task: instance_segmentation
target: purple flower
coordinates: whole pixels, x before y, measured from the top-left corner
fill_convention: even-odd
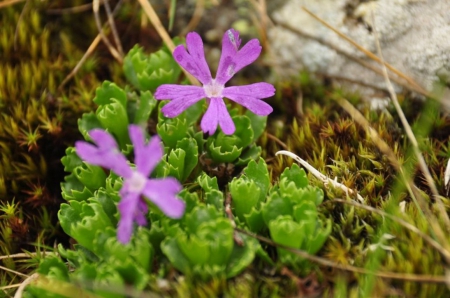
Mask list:
[[[208,108],[201,121],[201,128],[205,133],[214,134],[219,124],[225,134],[234,134],[235,126],[226,108],[223,96],[245,107],[257,115],[269,115],[273,110],[271,106],[259,99],[274,96],[275,88],[270,84],[262,82],[243,86],[225,87],[225,83],[229,81],[236,72],[255,61],[258,57],[262,49],[257,39],[251,40],[239,51],[240,41],[238,31],[229,28],[223,36],[222,45],[222,52],[215,80],[213,79],[205,58],[202,39],[196,32],[188,33],[186,39],[187,49],[182,45],[175,47],[173,55],[178,64],[195,77],[202,83],[204,87],[180,85],[166,84],[159,86],[154,95],[157,100],[167,99],[172,100],[161,109],[165,117],[176,117],[189,107],[203,98],[207,98]]]
[[[142,194],[157,206],[168,216],[172,218],[179,218],[183,215],[185,208],[185,203],[175,196],[182,188],[181,184],[173,177],[169,177],[158,179],[149,179],[148,177],[162,158],[163,154],[163,149],[159,137],[155,136],[146,145],[145,137],[141,128],[135,125],[129,125],[129,131],[130,137],[134,146],[136,170],[132,169],[128,163],[126,157],[119,151],[118,146],[115,140],[110,134],[103,130],[99,129],[92,129],[89,134],[96,146],[83,141],[78,141],[75,145],[77,154],[85,161],[91,164],[100,166],[104,168],[109,169],[118,175],[124,178],[123,185],[119,193],[122,199],[118,206],[121,217],[118,226],[118,240],[124,244],[128,243],[131,237],[134,222],[140,225],[146,225],[147,221],[145,215],[148,210],[147,205],[143,199]]]

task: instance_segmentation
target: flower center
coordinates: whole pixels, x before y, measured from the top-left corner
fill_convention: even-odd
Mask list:
[[[145,186],[146,182],[147,182],[147,178],[140,173],[136,171],[134,171],[132,175],[127,181],[129,187],[129,191],[134,192],[141,192]]]
[[[218,97],[222,97],[222,92],[224,88],[224,85],[216,82],[214,78],[209,84],[205,84],[203,87],[206,94],[208,98]]]

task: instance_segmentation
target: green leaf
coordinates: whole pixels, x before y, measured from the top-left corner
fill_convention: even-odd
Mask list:
[[[197,178],[197,181],[202,189],[206,192],[208,192],[212,190],[219,190],[217,179],[217,177],[211,177],[204,173],[202,173],[202,175]]]
[[[85,140],[91,140],[88,134],[90,130],[98,128],[103,129],[102,125],[95,114],[92,112],[88,113],[84,113],[81,118],[82,119],[78,119],[78,128]]]
[[[236,136],[240,139],[238,146],[242,148],[246,147],[252,143],[254,138],[254,133],[251,124],[250,120],[247,116],[241,115],[237,116],[232,117],[233,122],[235,123],[236,129],[236,130],[234,134]]]
[[[218,218],[221,218],[222,216],[216,208],[210,205],[208,206],[203,205],[199,205],[193,209],[190,213],[186,214],[185,218],[184,223],[186,227],[186,231],[190,234],[196,234],[198,228],[201,224],[214,221]]]
[[[223,200],[224,200],[222,192],[217,190],[212,189],[207,192],[205,192],[205,197],[204,199],[206,204],[213,205],[217,210],[221,210],[224,208],[224,204]]]
[[[65,200],[70,201],[70,200],[85,201],[90,198],[92,197],[93,193],[87,188],[76,178],[75,174],[70,174],[64,178],[65,182],[61,183],[62,195]]]
[[[104,81],[101,87],[96,88],[96,95],[93,101],[98,105],[107,105],[113,102],[117,102],[121,104],[125,109],[126,107],[127,97],[125,91],[119,87],[114,83],[108,81]]]
[[[237,159],[241,153],[242,152],[242,148],[238,148],[237,146],[226,143],[221,146],[216,146],[214,142],[215,141],[211,141],[208,147],[210,155],[215,162],[218,163],[224,162],[225,163],[230,163]]]
[[[326,223],[326,227],[324,229],[321,223],[320,228],[316,229],[318,230],[308,238],[306,242],[303,246],[302,248],[311,254],[316,254],[322,247],[324,245],[330,234],[332,229],[332,224],[330,219],[328,219]]]
[[[65,152],[66,155],[61,159],[61,162],[64,166],[64,171],[68,172],[72,172],[76,167],[81,165],[83,162],[78,156],[74,147],[68,147]]]
[[[179,234],[177,238],[177,244],[180,249],[189,261],[191,267],[194,265],[200,265],[207,264],[209,260],[210,256],[210,251],[209,246],[211,244],[203,240],[194,235],[190,235],[189,238],[184,234]]]
[[[306,236],[303,230],[301,225],[293,221],[290,216],[282,216],[272,221],[268,225],[271,237],[274,242],[293,248],[299,249],[302,242],[305,236]],[[286,262],[286,260],[293,257],[298,257],[293,253],[288,251],[282,248],[277,248],[278,253],[280,258],[282,262]]]
[[[258,146],[252,145],[251,146],[244,150],[235,163],[236,166],[244,166],[248,164],[251,160],[256,160],[260,157],[262,149]]]
[[[181,69],[170,54],[162,49],[152,54],[148,55],[144,54],[143,49],[137,45],[131,49],[124,59],[124,72],[127,79],[133,86],[142,91],[151,90],[153,93],[159,85],[166,84],[175,83],[181,71]]]
[[[254,258],[259,246],[257,240],[241,234],[242,239],[243,237],[244,245],[242,246],[234,245],[233,250],[228,262],[227,267],[227,278],[233,277],[239,274],[253,262]]]
[[[96,112],[97,118],[101,124],[103,128],[115,136],[118,141],[119,146],[122,150],[126,150],[126,145],[131,143],[128,133],[128,124],[129,124],[127,112],[125,107],[115,99],[111,99],[111,103],[105,105],[99,106]]]
[[[164,119],[157,124],[157,132],[163,141],[165,145],[173,149],[176,148],[177,142],[183,139],[188,136],[188,124],[186,119],[180,116],[172,119]]]
[[[280,196],[280,194],[276,192],[272,192],[267,202],[261,206],[264,221],[268,226],[270,222],[283,215],[291,215],[293,210],[292,206],[288,198]]]
[[[259,202],[263,202],[265,201],[270,184],[269,172],[268,171],[267,166],[263,158],[260,158],[257,164],[255,160],[251,160],[248,164],[248,166],[243,170],[247,178],[255,182],[259,190],[260,195]],[[258,206],[259,208],[259,203]]]
[[[133,119],[133,123],[141,125],[146,125],[151,113],[156,106],[157,102],[155,98],[153,96],[150,91],[145,91],[140,93],[140,96],[138,102],[138,106],[136,110],[136,112]]]
[[[303,188],[307,186],[308,184],[308,180],[305,171],[296,164],[292,164],[291,168],[286,168],[283,172],[280,177],[280,181],[284,178],[285,178],[290,182],[294,182],[297,188]]]
[[[176,149],[171,151],[167,157],[167,161],[169,168],[169,176],[172,176],[177,178],[178,180],[182,181],[182,180],[184,173],[184,166],[186,155],[185,151],[179,148]]]
[[[53,256],[52,257],[51,255],[41,259],[38,269],[35,271],[38,273],[46,276],[52,279],[62,281],[68,281],[69,279],[69,271],[67,267],[64,263],[59,257]]]
[[[260,196],[260,190],[254,181],[247,181],[242,178],[236,179],[235,177],[230,184],[230,192],[232,196],[232,201],[234,208],[235,213],[240,219],[242,222],[244,219],[244,215],[249,214],[252,208],[257,206],[259,202]]]
[[[94,191],[101,187],[105,186],[106,175],[102,168],[98,166],[94,166],[89,164],[84,163],[74,169],[73,173],[76,177],[81,183],[92,191]]]
[[[184,167],[180,182],[184,182],[187,179],[193,170],[197,165],[198,161],[198,149],[197,144],[195,139],[191,138],[185,138],[179,141],[178,140],[176,147],[182,149],[185,153],[184,163]]]
[[[256,115],[249,110],[248,109],[245,113],[245,117],[246,116],[250,119],[250,123],[254,134],[252,141],[252,143],[256,141],[262,134],[264,131],[266,127],[267,121],[267,116],[260,116]]]
[[[189,261],[187,257],[183,253],[178,245],[176,238],[171,237],[167,237],[161,244],[161,249],[164,254],[169,260],[174,267],[179,270],[185,274],[189,274],[191,266]]]
[[[264,220],[262,214],[262,210],[256,210],[254,206],[250,212],[250,213],[244,215],[245,221],[251,231],[256,233],[260,231],[264,228]]]

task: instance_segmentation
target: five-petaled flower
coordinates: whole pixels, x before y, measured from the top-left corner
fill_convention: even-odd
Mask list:
[[[165,117],[176,117],[189,107],[203,98],[207,98],[208,108],[201,121],[201,128],[206,133],[213,134],[219,124],[225,134],[234,134],[235,126],[227,110],[223,96],[245,107],[257,115],[265,116],[272,112],[272,107],[259,99],[274,96],[275,88],[271,84],[263,82],[242,86],[225,87],[225,83],[229,81],[236,72],[255,61],[261,53],[261,47],[257,39],[250,40],[243,48],[239,50],[240,43],[239,34],[235,29],[225,31],[222,42],[222,52],[216,76],[213,80],[205,58],[202,39],[196,32],[187,33],[186,41],[187,49],[182,45],[175,47],[173,55],[178,64],[195,77],[202,83],[204,87],[180,85],[165,84],[158,87],[155,93],[155,98],[161,100],[165,99],[172,100],[161,109]]]
[[[111,170],[118,175],[124,178],[123,185],[119,193],[122,199],[118,206],[120,214],[120,220],[118,226],[118,239],[121,243],[126,244],[130,241],[134,222],[142,226],[147,224],[145,216],[148,210],[147,203],[143,200],[142,195],[146,197],[157,206],[168,216],[174,218],[179,218],[183,215],[185,208],[185,203],[175,196],[182,188],[181,184],[173,177],[169,177],[157,179],[149,179],[148,177],[161,159],[163,155],[163,148],[161,143],[159,137],[155,136],[146,145],[144,133],[141,128],[135,125],[129,125],[129,131],[130,137],[134,147],[136,170],[132,169],[128,163],[126,157],[119,151],[118,146],[115,140],[110,134],[103,130],[99,129],[93,129],[88,134],[97,146],[91,144],[83,141],[78,141],[75,145],[77,154],[86,162],[95,165]]]

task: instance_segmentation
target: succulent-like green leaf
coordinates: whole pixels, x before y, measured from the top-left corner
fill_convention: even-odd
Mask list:
[[[267,121],[267,116],[259,116],[253,113],[249,110],[248,109],[245,113],[245,117],[246,116],[250,119],[250,123],[253,131],[254,133],[252,141],[252,143],[256,141],[262,134],[264,131],[266,127]]]
[[[124,90],[119,87],[114,83],[108,81],[104,81],[101,87],[96,88],[96,95],[93,101],[99,106],[106,105],[116,102],[121,104],[123,108],[126,108],[127,96]]]
[[[90,138],[88,134],[89,131],[96,128],[103,128],[101,123],[97,118],[96,114],[92,112],[88,113],[84,113],[80,119],[78,119],[78,128],[85,140],[90,140]]]
[[[280,181],[284,178],[285,178],[290,182],[294,182],[297,188],[303,188],[307,186],[308,184],[308,180],[305,171],[296,164],[293,164],[290,168],[286,168],[283,172],[280,177]]]
[[[285,215],[291,215],[293,210],[292,206],[287,197],[281,196],[276,192],[272,192],[268,200],[262,207],[263,218],[267,226],[273,220],[274,220],[280,216]]]
[[[242,222],[244,219],[244,215],[249,214],[252,208],[256,206],[259,202],[260,198],[260,190],[257,185],[253,180],[247,180],[243,178],[234,178],[230,185],[230,192],[232,196],[232,201],[234,208],[234,212],[240,219]]]
[[[244,166],[248,164],[251,160],[256,160],[260,157],[261,153],[262,150],[260,146],[252,145],[251,146],[245,149],[239,157],[238,159],[235,163],[236,166]]]
[[[83,163],[83,164],[75,168],[73,172],[76,177],[81,183],[92,191],[94,191],[99,188],[105,186],[105,181],[107,176],[101,167]]]
[[[182,149],[185,153],[184,164],[182,176],[180,180],[182,182],[186,180],[197,165],[198,161],[198,149],[197,144],[195,139],[191,138],[185,138],[179,141],[178,140],[176,147]]]
[[[127,112],[125,106],[115,99],[111,99],[109,104],[103,105],[98,108],[96,112],[97,118],[101,124],[103,128],[115,136],[119,144],[119,147],[124,150],[126,149],[126,145],[131,143],[128,132],[128,124],[129,124]]]
[[[61,162],[64,166],[64,171],[68,172],[72,172],[76,167],[81,165],[82,161],[78,156],[74,147],[68,147],[65,151],[65,155],[61,160]]]
[[[208,192],[212,190],[219,190],[218,184],[217,181],[217,177],[211,177],[204,173],[202,175],[197,178],[197,181],[201,187],[205,192]]]
[[[218,163],[224,162],[226,163],[230,163],[237,159],[241,153],[242,152],[242,148],[238,148],[238,147],[234,145],[230,145],[231,141],[230,143],[226,143],[220,146],[217,146],[213,141],[211,142],[210,142],[208,147],[210,156],[211,156],[214,161]]]
[[[147,122],[153,110],[156,106],[157,102],[155,98],[153,96],[150,91],[145,91],[140,93],[140,96],[138,100],[137,106],[133,120],[133,123],[141,125],[145,125]]]
[[[187,133],[188,129],[188,125],[187,120],[183,117],[176,117],[178,118],[168,119],[161,121],[157,124],[157,131],[165,145],[173,149],[175,148],[178,141],[183,139],[189,135]]]
[[[281,216],[276,219],[272,221],[268,225],[271,237],[274,242],[293,248],[299,249],[304,238],[307,236],[302,228],[302,225],[297,223],[293,220],[291,216]],[[285,263],[286,256],[295,254],[282,248],[277,248],[281,261]]]
[[[143,49],[137,45],[131,49],[124,59],[124,73],[128,80],[133,86],[142,91],[151,90],[153,93],[159,85],[166,84],[175,83],[181,71],[181,69],[172,56],[162,49],[149,55],[144,54]]]
[[[260,158],[258,163],[254,160],[250,161],[247,166],[244,170],[244,172],[247,178],[255,182],[260,192],[259,202],[263,202],[265,201],[270,184],[269,172],[268,171],[267,166],[263,158]]]

